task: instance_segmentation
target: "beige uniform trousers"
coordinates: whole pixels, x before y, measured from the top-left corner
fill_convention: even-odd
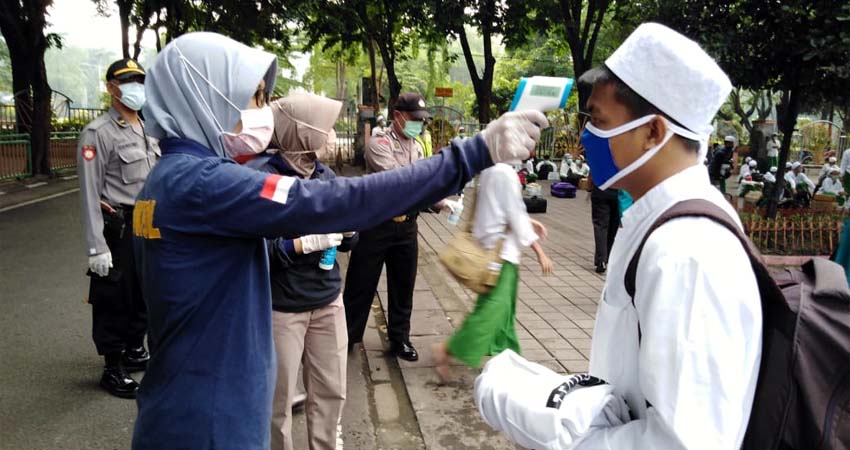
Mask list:
[[[273,311],[273,325],[275,346],[277,358],[277,381],[274,396],[271,432],[271,450],[292,450],[292,402],[297,393],[297,381],[299,366],[303,364],[303,381],[307,394],[305,406],[309,448],[313,450],[330,450],[336,447],[337,429],[346,396],[347,332],[343,301],[341,294],[334,302],[322,308],[301,313],[285,313]]]

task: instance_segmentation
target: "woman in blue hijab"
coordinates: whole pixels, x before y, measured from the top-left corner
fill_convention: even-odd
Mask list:
[[[440,154],[405,168],[364,177],[326,181],[297,179],[250,170],[233,161],[265,150],[273,133],[273,120],[267,102],[276,77],[276,57],[214,33],[191,33],[175,39],[160,52],[147,74],[145,115],[149,134],[159,138],[163,155],[136,201],[133,230],[144,294],[148,309],[151,358],[138,395],[139,412],[133,440],[133,450],[202,449],[264,450],[269,447],[271,403],[276,372],[272,339],[269,270],[264,239],[349,231],[369,227],[415,208],[428,206],[460,190],[474,175],[498,161],[526,158],[539,136],[539,129],[549,125],[541,113],[508,113],[475,137],[454,142]]]

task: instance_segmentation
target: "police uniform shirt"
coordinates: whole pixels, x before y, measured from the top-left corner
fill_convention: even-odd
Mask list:
[[[423,158],[424,151],[420,143],[415,139],[401,139],[394,128],[388,128],[387,132],[382,136],[376,137],[370,140],[364,152],[368,173],[380,172],[406,166],[411,164],[416,161]]]
[[[116,109],[110,108],[108,112],[88,124],[81,133],[78,144],[77,163],[81,192],[82,208],[83,212],[82,217],[87,247],[87,254],[90,256],[110,251],[103,236],[103,219],[100,204],[101,200],[113,206],[134,204],[136,196],[142,188],[145,180],[160,156],[157,139],[145,137],[142,125],[135,127],[125,121]]]

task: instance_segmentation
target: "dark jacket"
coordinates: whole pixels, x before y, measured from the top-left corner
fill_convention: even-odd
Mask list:
[[[316,181],[284,177],[243,167],[195,141],[169,138],[160,142],[163,157],[153,169],[136,201],[135,254],[147,308],[151,357],[137,400],[138,410],[132,446],[133,450],[191,449],[196,450],[268,450],[275,379],[275,359],[272,330],[269,262],[265,238],[287,237],[370,228],[408,210],[425,207],[459,190],[475,175],[493,164],[481,135],[462,141],[455,141],[436,156],[404,168],[364,177]]]
[[[342,280],[338,263],[330,270],[324,270],[318,267],[323,251],[306,254],[295,254],[294,239],[277,238],[267,240],[270,267],[272,307],[275,311],[293,313],[315,310],[331,303],[338,297],[342,286]],[[287,176],[298,177],[297,173],[277,154],[269,157],[259,157],[267,160],[257,170]],[[318,162],[311,178],[325,181],[335,178],[335,173],[328,167]],[[336,249],[340,252],[348,252],[356,243],[358,236],[356,233],[353,237],[344,239],[341,245]]]

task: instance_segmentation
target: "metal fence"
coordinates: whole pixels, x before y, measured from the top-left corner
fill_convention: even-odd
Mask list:
[[[78,130],[108,110],[97,108],[72,108],[63,108],[61,114],[53,113],[52,122],[56,128],[71,128],[74,130]],[[16,106],[8,104],[0,104],[0,134],[18,134],[22,132],[18,124],[16,110]],[[31,124],[31,117],[25,113],[21,119],[24,124]]]
[[[32,175],[32,162],[30,134],[0,134],[0,180],[5,180],[26,177]],[[51,166],[51,170],[68,169],[76,166],[76,150],[79,132],[53,132],[50,136],[49,159]]]
[[[0,180],[24,177],[30,175],[32,171],[31,156],[30,139],[28,134],[0,134]]]

